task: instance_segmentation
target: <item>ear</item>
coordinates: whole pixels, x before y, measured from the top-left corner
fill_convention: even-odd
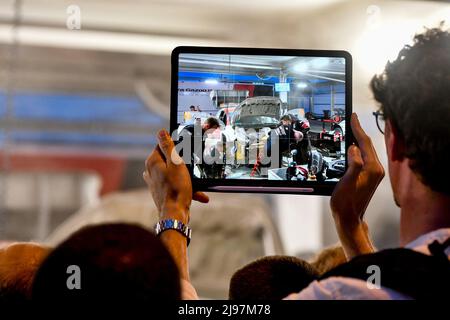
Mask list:
[[[390,161],[394,162],[395,161],[403,161],[405,157],[405,145],[404,141],[400,136],[398,131],[395,127],[390,120],[387,119],[385,126],[385,139],[387,151],[388,156]]]

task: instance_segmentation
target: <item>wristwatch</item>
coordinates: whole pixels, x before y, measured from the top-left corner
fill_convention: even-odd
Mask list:
[[[160,235],[163,232],[167,230],[176,230],[187,238],[187,245],[188,247],[191,239],[192,229],[190,228],[185,224],[180,221],[173,219],[166,219],[164,220],[160,220],[155,226],[155,231],[156,235]]]

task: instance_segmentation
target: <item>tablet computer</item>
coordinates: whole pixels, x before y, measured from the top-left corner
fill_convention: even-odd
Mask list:
[[[176,143],[176,150],[184,160],[191,174],[194,191],[291,193],[330,195],[334,187],[347,169],[347,150],[352,140],[349,123],[352,110],[352,57],[345,51],[272,49],[192,47],[177,47],[172,54],[171,111],[170,122],[172,137]]]

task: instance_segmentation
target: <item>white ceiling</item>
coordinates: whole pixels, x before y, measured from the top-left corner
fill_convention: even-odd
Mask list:
[[[227,46],[235,45],[250,46],[256,41],[265,44],[277,46],[275,39],[268,39],[275,30],[284,31],[290,22],[286,17],[295,13],[296,19],[350,0],[249,0],[245,1],[235,0],[79,0],[20,0],[21,8],[20,19],[22,27],[18,30],[18,37],[24,43],[54,47],[63,47],[110,51],[158,54],[168,55],[175,46],[182,45]],[[14,0],[1,0],[0,5],[0,42],[10,42],[10,27],[14,17]],[[80,7],[82,32],[72,32],[66,29],[67,8],[74,3]]]
[[[380,0],[375,3],[367,0],[180,0],[20,0],[22,10],[20,16],[21,26],[18,30],[18,39],[29,45],[162,55],[168,55],[174,47],[181,45],[281,47],[321,47],[325,49],[331,47],[341,49],[346,47],[335,40],[343,36],[351,40],[365,28],[365,20],[370,19],[369,6],[379,6],[381,15],[408,19],[424,19],[438,8],[444,8],[446,4],[433,1],[406,1]],[[7,43],[11,41],[11,24],[14,17],[13,0],[0,0],[0,43]],[[70,31],[66,29],[67,8],[76,2],[81,11],[81,31]]]
[[[144,79],[167,105],[169,100],[170,74],[170,51],[178,45],[232,46],[328,49],[342,49],[350,51],[354,59],[354,90],[356,101],[366,103],[370,97],[367,84],[371,75],[405,43],[409,42],[414,32],[424,25],[430,26],[443,19],[450,20],[450,5],[444,2],[426,1],[356,0],[152,0],[22,0],[21,26],[17,33],[20,45],[17,81],[20,85],[41,90],[47,89],[81,91],[133,92],[136,79]],[[0,63],[11,57],[10,48],[1,45],[11,43],[11,23],[13,16],[13,0],[0,0]],[[67,6],[74,3],[78,4],[81,10],[82,30],[72,31],[66,29]],[[378,29],[370,27],[371,13],[374,3],[379,10],[381,23]]]

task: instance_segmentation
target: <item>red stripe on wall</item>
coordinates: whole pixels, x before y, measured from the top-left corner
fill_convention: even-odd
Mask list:
[[[102,181],[101,195],[120,190],[126,165],[126,161],[121,158],[99,156],[79,155],[71,155],[49,154],[42,155],[34,154],[8,154],[6,160],[0,152],[0,162],[2,170],[15,171],[31,171],[36,172],[40,171],[51,172],[73,171],[86,172],[95,172],[101,177]]]

